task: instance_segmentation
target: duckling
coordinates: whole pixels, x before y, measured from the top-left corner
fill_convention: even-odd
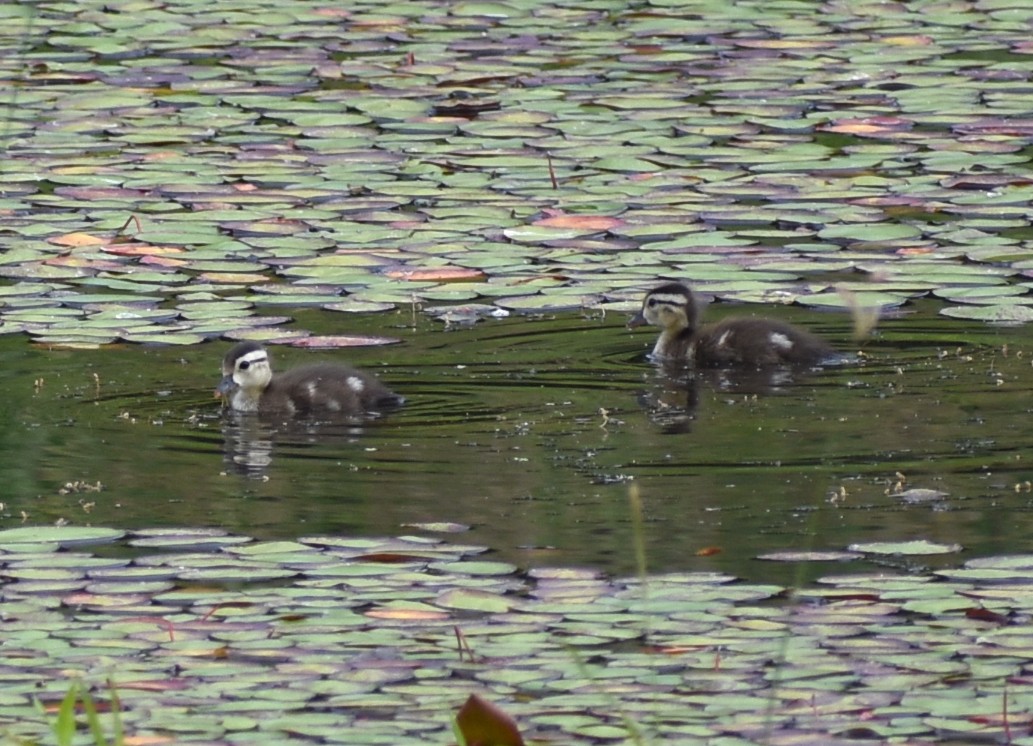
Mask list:
[[[306,365],[278,375],[273,375],[268,353],[264,347],[254,342],[243,342],[233,347],[225,356],[222,363],[222,377],[215,394],[226,397],[231,408],[237,411],[279,413],[290,415],[328,415],[336,417],[354,417],[402,404],[404,398],[392,392],[373,376],[350,367],[326,363]]]
[[[629,328],[650,324],[660,327],[662,331],[651,355],[656,360],[688,362],[702,368],[793,366],[812,366],[834,358],[837,354],[824,341],[804,330],[784,322],[762,318],[729,318],[701,328],[698,323],[698,311],[694,297],[688,286],[673,281],[655,288],[646,294],[640,311],[628,323]]]

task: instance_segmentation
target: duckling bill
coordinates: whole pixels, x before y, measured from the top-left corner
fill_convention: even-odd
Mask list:
[[[267,350],[256,342],[243,342],[233,347],[222,360],[222,378],[215,393],[224,397],[232,409],[244,412],[263,412],[290,415],[316,415],[342,417],[357,417],[400,405],[405,399],[394,393],[372,375],[347,366],[325,363],[307,365],[274,375]]]
[[[628,323],[629,328],[647,325],[658,326],[662,331],[650,356],[659,361],[683,361],[699,367],[721,368],[729,367],[813,366],[836,359],[837,354],[826,342],[807,331],[778,320],[762,318],[731,318],[706,326],[699,326],[699,314],[695,297],[688,287],[680,283],[666,283],[645,294],[641,310]]]

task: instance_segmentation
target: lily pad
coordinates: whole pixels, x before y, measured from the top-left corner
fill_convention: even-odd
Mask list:
[[[963,547],[959,544],[945,544],[933,542],[926,540],[914,540],[898,542],[872,542],[860,544],[851,544],[847,551],[881,555],[898,555],[913,556],[955,553],[960,552]]]
[[[990,323],[1010,325],[1027,323],[1033,320],[1033,306],[1027,305],[1005,304],[992,304],[980,306],[954,306],[941,309],[939,313],[944,316],[961,319],[978,320]]]
[[[123,537],[126,532],[114,529],[98,527],[62,526],[27,526],[0,530],[0,548],[14,548],[20,545],[45,544],[52,543],[65,547],[72,547],[111,543]]]
[[[369,336],[327,335],[314,335],[291,339],[288,344],[295,347],[332,349],[337,348],[364,346],[381,346],[401,343],[400,339],[391,337]]]

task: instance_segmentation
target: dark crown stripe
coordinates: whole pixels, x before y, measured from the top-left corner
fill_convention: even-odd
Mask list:
[[[675,306],[684,306],[688,300],[684,294],[666,293],[655,293],[649,295],[649,299],[663,304]]]
[[[237,358],[238,363],[244,361],[251,363],[267,360],[267,353],[263,350],[254,350],[242,355]]]

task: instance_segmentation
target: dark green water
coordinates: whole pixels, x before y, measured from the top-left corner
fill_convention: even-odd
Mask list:
[[[765,551],[843,548],[851,542],[919,538],[964,544],[966,552],[946,558],[948,564],[971,556],[1027,551],[1032,494],[1021,486],[1033,476],[1033,435],[1028,406],[1033,354],[1028,331],[939,320],[930,305],[907,317],[883,321],[879,336],[864,346],[867,363],[818,373],[772,389],[763,382],[665,375],[643,359],[654,336],[624,330],[624,318],[569,315],[544,319],[514,318],[451,331],[428,319],[411,328],[409,314],[358,317],[301,315],[303,327],[399,336],[401,345],[329,353],[275,348],[279,369],[316,359],[347,360],[376,371],[411,402],[403,410],[363,428],[304,427],[280,434],[222,416],[211,393],[227,342],[184,348],[130,346],[96,351],[52,351],[34,348],[23,335],[0,336],[0,457],[2,526],[66,521],[120,527],[213,526],[268,539],[328,533],[390,535],[420,532],[405,523],[453,521],[473,528],[447,540],[483,544],[520,565],[590,565],[621,574],[634,571],[628,485],[636,484],[643,501],[650,570],[720,570],[755,579],[802,582],[830,565],[799,567],[755,560]],[[787,311],[781,314],[851,348],[846,316]],[[910,505],[891,493],[900,472],[909,486],[949,492],[943,501]],[[74,482],[103,485],[99,492],[61,490]],[[831,566],[835,573],[869,568],[856,564]]]

